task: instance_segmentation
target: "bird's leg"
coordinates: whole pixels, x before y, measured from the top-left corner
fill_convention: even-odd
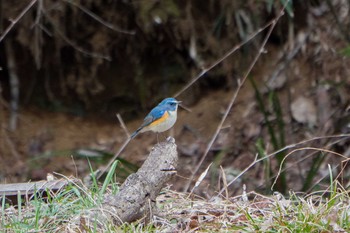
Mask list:
[[[167,138],[167,137],[165,133],[163,132],[161,134],[160,132],[161,135],[161,139],[162,137],[165,142]]]
[[[162,133],[158,132],[156,133],[157,135],[157,142],[159,145],[159,139],[160,137],[162,141],[163,137],[165,141],[166,139],[166,137],[162,131]]]

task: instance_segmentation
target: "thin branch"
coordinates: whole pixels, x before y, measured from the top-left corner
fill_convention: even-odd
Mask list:
[[[114,31],[130,35],[135,35],[135,31],[132,31],[121,29],[110,23],[105,21],[100,17],[95,14],[88,9],[77,3],[73,1],[69,0],[63,0],[66,2],[78,8],[86,14],[103,25]]]
[[[114,155],[110,160],[108,164],[101,170],[102,171],[98,173],[97,178],[98,179],[100,179],[109,169],[115,160],[116,160],[126,147],[128,145],[132,138],[130,137],[127,138],[127,139],[120,148]]]
[[[128,138],[129,136],[130,138],[130,133],[125,124],[120,114],[118,112],[116,115],[119,122],[122,128],[125,132]]]
[[[291,149],[304,144],[314,141],[323,139],[338,138],[349,138],[350,136],[350,134],[340,134],[338,135],[333,135],[327,136],[315,137],[311,139],[304,140],[300,142],[293,144],[288,145],[278,150],[263,157],[259,159],[255,158],[253,162],[249,165],[238,175],[232,180],[229,182],[227,186],[230,186],[247,171],[251,168],[256,164],[273,156],[282,152],[286,150]],[[225,190],[225,188],[224,188],[220,190],[220,192],[216,195],[218,196],[222,194]],[[341,156],[343,155],[337,153],[337,155],[342,157],[345,159],[347,159],[347,157]],[[305,147],[301,149],[307,149],[311,147],[309,147]],[[318,150],[319,150],[319,148],[315,148]],[[333,153],[335,152],[330,152]]]
[[[105,55],[93,52],[88,51],[78,45],[70,39],[59,29],[58,25],[55,24],[53,19],[44,11],[43,12],[44,16],[46,17],[53,26],[53,28],[62,39],[71,46],[79,52],[92,57],[106,59],[104,60],[110,61],[112,60],[110,56]]]
[[[195,175],[201,166],[205,159],[209,151],[217,137],[227,117],[230,112],[235,101],[242,87],[251,71],[260,57],[264,50],[264,48],[272,32],[279,19],[283,16],[284,12],[284,7],[280,12],[278,16],[269,23],[270,27],[265,38],[260,47],[258,52],[248,69],[244,76],[242,81],[238,83],[238,87],[236,91],[235,91],[227,108],[226,109],[225,113],[220,122],[212,138],[208,144],[206,149],[200,161],[197,165],[192,174],[189,180],[185,189],[185,191],[187,191]],[[218,64],[230,55],[232,53],[227,53],[224,57],[220,59],[210,67],[210,69]],[[262,27],[266,29],[266,26]]]
[[[129,131],[126,126],[123,120],[122,119],[120,113],[116,114],[116,115],[120,123],[122,128],[125,132],[127,136],[127,140],[124,143],[120,148],[109,161],[109,162],[97,176],[98,179],[101,179],[99,178],[108,171],[110,167],[113,163],[119,156],[121,153],[129,143],[131,140]]]
[[[13,20],[12,21],[11,23],[1,35],[0,38],[0,43],[12,29],[18,22],[31,8],[38,0],[32,0],[24,10]]]
[[[191,86],[199,79],[212,69],[218,65],[226,59],[231,55],[237,50],[241,48],[244,45],[249,42],[253,39],[259,34],[267,28],[273,24],[274,20],[272,20],[269,22],[261,28],[249,36],[243,41],[237,45],[235,46],[222,57],[215,61],[212,65],[207,68],[203,69],[199,75],[194,78],[185,86],[174,95],[174,97],[176,97],[183,93],[186,90]]]
[[[312,150],[324,152],[334,154],[339,156],[340,157],[344,158],[344,161],[349,160],[349,158],[339,153],[329,150],[321,148],[309,147],[302,147],[304,148],[299,148],[292,151],[285,156],[281,162],[278,172],[274,181],[271,187],[271,190],[273,190],[274,185],[275,187],[276,182],[282,171],[282,166],[287,158],[288,157],[295,152],[303,150]]]
[[[42,52],[42,50],[43,40],[41,27],[39,27],[41,19],[42,19],[43,1],[44,0],[38,0],[38,5],[36,11],[35,27],[34,32],[35,39],[34,42],[34,55],[36,66],[38,70],[41,68]]]

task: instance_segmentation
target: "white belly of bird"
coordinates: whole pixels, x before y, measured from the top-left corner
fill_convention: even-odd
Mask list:
[[[175,110],[174,112],[168,111],[169,115],[168,119],[162,122],[157,125],[152,127],[153,128],[149,129],[155,132],[163,132],[169,130],[175,123],[177,119],[177,115]]]

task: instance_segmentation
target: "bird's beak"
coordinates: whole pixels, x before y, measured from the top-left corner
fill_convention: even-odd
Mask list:
[[[190,109],[185,106],[184,106],[179,103],[182,103],[182,101],[177,101],[177,103],[178,103],[180,107],[189,112],[192,112]]]

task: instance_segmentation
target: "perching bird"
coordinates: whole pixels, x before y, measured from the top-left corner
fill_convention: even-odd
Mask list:
[[[151,131],[158,132],[163,132],[171,128],[175,124],[177,117],[177,109],[180,102],[173,98],[166,98],[154,108],[151,111],[145,118],[142,124],[130,137],[122,146],[109,162],[105,168],[101,171],[97,177],[98,179],[102,177],[110,167],[115,160],[120,154],[132,139],[137,136],[141,132]]]
[[[169,130],[175,123],[177,119],[177,110],[178,106],[181,101],[178,101],[174,98],[166,98],[150,111],[150,113],[145,117],[143,122],[141,126],[134,132],[132,134],[130,137],[132,139],[138,135],[138,133],[142,132],[151,131],[159,133],[157,132],[163,132]]]

